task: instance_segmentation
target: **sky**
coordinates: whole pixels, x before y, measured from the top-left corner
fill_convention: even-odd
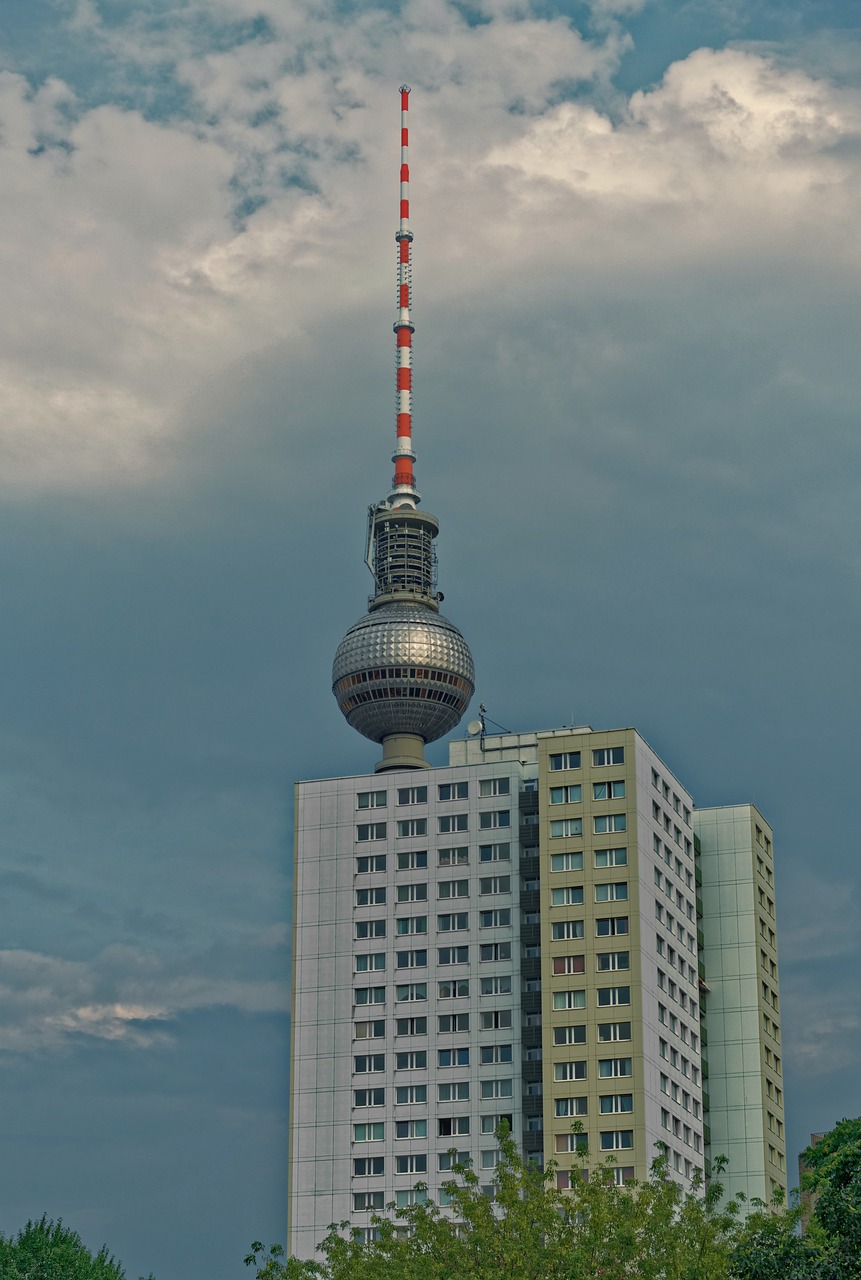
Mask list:
[[[394,431],[394,320],[399,84],[410,82],[417,474],[426,507],[440,518],[440,586],[477,662],[477,695],[494,721],[512,729],[637,726],[702,805],[755,801],[774,826],[790,1161],[813,1132],[861,1110],[857,795],[861,546],[860,327],[861,33],[853,0],[383,0],[4,0],[0,15],[0,868],[0,1231],[47,1212],[118,1254],[132,1280],[231,1280],[253,1238],[285,1239],[292,782],[370,769],[378,752],[343,723],[330,692],[330,662],[342,634],[362,614],[371,583],[363,562],[366,506],[388,492]]]

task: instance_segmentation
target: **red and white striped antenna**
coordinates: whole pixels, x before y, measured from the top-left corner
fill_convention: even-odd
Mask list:
[[[393,506],[415,506],[421,500],[415,486],[414,468],[415,456],[412,443],[412,337],[414,329],[410,316],[412,277],[411,249],[413,236],[409,226],[409,210],[408,115],[410,86],[402,85],[399,90],[401,101],[400,214],[396,240],[398,244],[397,297],[398,318],[393,327],[396,337],[396,371],[397,433],[396,448],[392,458],[395,468],[392,491],[389,499]]]

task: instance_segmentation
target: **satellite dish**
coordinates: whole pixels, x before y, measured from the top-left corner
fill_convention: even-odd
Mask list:
[[[481,720],[472,720],[467,727],[467,731],[471,736],[482,732],[483,726]]]

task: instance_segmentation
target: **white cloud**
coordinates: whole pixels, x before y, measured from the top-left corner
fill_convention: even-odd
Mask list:
[[[152,1047],[169,1039],[169,1023],[186,1012],[227,1007],[247,1013],[285,1012],[289,1006],[288,982],[240,975],[243,966],[240,957],[234,954],[232,974],[230,956],[221,956],[215,965],[211,953],[183,959],[160,957],[135,948],[114,944],[87,961],[71,960],[24,950],[0,950],[0,1020],[5,1028],[0,1049],[7,1054],[54,1050],[79,1037],[126,1042],[132,1047]],[[284,945],[284,934],[269,931],[258,940],[264,949]]]
[[[341,322],[338,341],[345,354],[352,341],[342,317],[377,307],[387,288],[386,227],[394,223],[396,84],[414,79],[414,205],[425,300],[438,304],[478,291],[522,334],[521,364],[541,363],[531,322],[536,289],[564,296],[577,273],[592,273],[610,293],[633,271],[664,272],[655,292],[674,306],[673,273],[695,269],[719,279],[743,261],[781,261],[790,273],[807,258],[857,269],[859,96],[742,50],[699,50],[672,66],[656,89],[635,94],[613,119],[583,98],[558,102],[560,83],[607,80],[625,43],[617,31],[590,45],[565,21],[513,5],[474,27],[446,0],[413,0],[398,14],[362,8],[346,23],[331,4],[249,6],[225,0],[217,7],[186,6],[166,24],[144,10],[108,29],[93,6],[78,6],[77,22],[113,64],[168,74],[191,95],[190,115],[160,124],[113,104],[87,110],[55,79],[33,92],[21,76],[0,77],[0,175],[5,195],[0,214],[0,272],[7,304],[1,324],[0,448],[2,484],[15,491],[147,483],[181,464],[183,435],[199,422],[194,403],[255,352],[279,347],[285,364],[305,358],[301,343]],[[250,18],[263,13],[271,33],[215,50],[204,20]],[[326,368],[350,395],[348,358],[342,370]]]

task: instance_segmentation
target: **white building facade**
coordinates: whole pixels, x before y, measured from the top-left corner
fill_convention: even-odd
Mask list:
[[[403,1208],[425,1192],[439,1202],[454,1159],[467,1159],[488,1187],[498,1153],[493,1133],[503,1117],[529,1159],[557,1162],[557,1184],[564,1188],[583,1166],[613,1156],[618,1181],[644,1176],[663,1142],[672,1174],[686,1181],[708,1171],[710,1107],[718,1104],[719,1129],[710,1146],[738,1163],[732,1188],[760,1195],[786,1183],[775,1126],[783,1121],[782,1094],[766,1099],[766,1045],[759,986],[747,992],[757,1009],[742,1027],[735,1018],[730,974],[741,967],[759,985],[760,947],[738,951],[738,930],[759,929],[755,860],[732,861],[736,903],[744,899],[743,925],[729,927],[727,838],[720,843],[711,811],[696,811],[690,794],[633,728],[612,731],[568,729],[526,734],[480,735],[451,743],[449,767],[400,770],[297,784],[290,1155],[290,1240],[293,1253],[310,1258],[331,1223],[345,1221],[369,1231],[371,1215],[392,1203]],[[767,936],[769,1002],[777,999],[776,945]],[[757,1123],[740,1100],[755,1081],[760,1101]],[[719,1095],[712,1102],[711,1059],[720,1063]],[[720,900],[719,928],[706,918],[713,894]],[[711,1014],[712,980],[718,987],[716,1015]],[[780,1088],[772,1054],[771,1091]],[[765,1139],[771,1114],[774,1142]]]

